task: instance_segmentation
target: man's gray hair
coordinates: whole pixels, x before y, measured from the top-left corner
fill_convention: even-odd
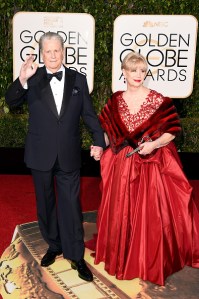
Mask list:
[[[62,37],[58,33],[52,32],[49,32],[51,31],[45,33],[40,37],[39,44],[39,48],[41,52],[43,49],[43,44],[45,40],[49,40],[54,39],[59,40],[62,48],[64,48],[64,41]]]

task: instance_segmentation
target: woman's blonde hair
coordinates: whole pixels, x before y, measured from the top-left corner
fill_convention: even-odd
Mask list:
[[[141,54],[134,52],[130,52],[130,53],[126,55],[122,62],[121,66],[121,70],[122,69],[128,70],[133,68],[138,64],[142,63],[144,66],[145,71],[147,71],[148,67],[147,61],[146,61],[145,57]]]

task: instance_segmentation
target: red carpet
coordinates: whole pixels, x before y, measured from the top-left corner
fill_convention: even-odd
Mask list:
[[[0,257],[3,252],[9,245],[11,241],[13,234],[16,225],[34,221],[37,220],[36,211],[34,189],[31,175],[0,175],[0,235],[1,239],[0,246]],[[99,177],[81,177],[81,201],[83,213],[84,212],[97,210],[99,206],[100,202],[100,190],[99,185],[100,181],[101,181]],[[199,205],[199,181],[195,180],[191,180],[190,182],[194,189],[194,193],[197,204]]]
[[[31,175],[0,175],[0,235],[1,239],[0,246],[0,257],[7,246],[8,247],[11,241],[15,227],[19,224],[30,222],[37,220],[35,199],[34,188]],[[99,187],[100,179],[99,177],[81,177],[81,199],[82,209],[84,212],[89,211],[93,211],[98,209],[100,201],[100,191]]]

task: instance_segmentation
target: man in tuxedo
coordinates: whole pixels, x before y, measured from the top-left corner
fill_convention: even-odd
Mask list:
[[[44,64],[44,66],[39,68],[34,62],[34,57],[30,54],[22,65],[19,76],[9,87],[5,96],[7,103],[12,107],[22,105],[23,101],[27,101],[29,110],[29,123],[25,149],[25,155],[24,159],[26,164],[31,170],[35,187],[38,221],[41,232],[44,239],[48,244],[48,250],[41,260],[41,266],[47,267],[54,262],[57,256],[63,253],[64,258],[71,260],[71,267],[78,271],[79,277],[87,281],[93,281],[93,275],[84,260],[84,247],[82,217],[79,198],[80,182],[81,147],[79,125],[81,117],[92,133],[94,143],[91,148],[91,155],[95,160],[99,160],[105,146],[103,132],[93,108],[89,94],[86,77],[78,72],[69,69],[64,66],[62,62],[64,57],[64,45],[62,37],[56,33],[52,32],[47,32],[40,39],[39,45]]]

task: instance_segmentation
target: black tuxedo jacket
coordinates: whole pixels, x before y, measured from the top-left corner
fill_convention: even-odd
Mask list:
[[[28,81],[28,89],[23,88],[18,77],[10,86],[5,94],[6,102],[11,106],[18,106],[27,100],[29,111],[29,124],[25,147],[25,160],[27,167],[44,171],[51,169],[58,156],[61,168],[65,171],[71,171],[80,168],[81,160],[81,143],[79,125],[81,117],[93,135],[93,144],[98,146],[105,147],[103,132],[93,108],[90,96],[88,90],[87,81],[85,76],[75,71],[69,69],[65,67],[65,84],[61,111],[58,115],[51,87],[46,75],[46,68],[41,66],[37,71]]]

